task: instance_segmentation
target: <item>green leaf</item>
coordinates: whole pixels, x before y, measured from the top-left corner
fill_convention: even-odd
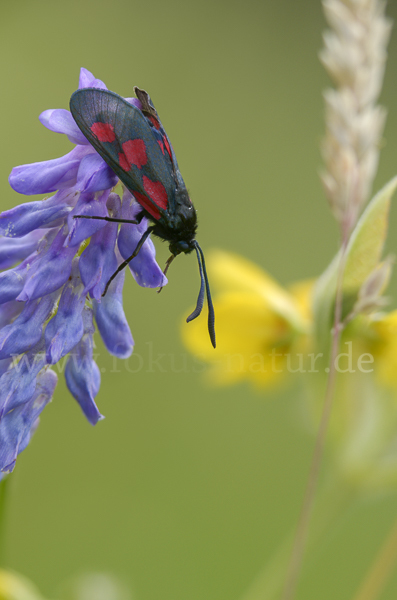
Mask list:
[[[329,349],[329,345],[330,331],[332,327],[333,321],[334,302],[335,298],[337,279],[337,270],[340,258],[339,252],[331,263],[318,279],[314,287],[313,304],[313,313],[316,337],[318,347],[326,354]]]
[[[392,196],[397,186],[397,177],[393,177],[375,196],[364,211],[351,235],[346,252],[345,265],[343,281],[343,315],[346,316],[351,310],[356,300],[360,287],[378,264],[381,258],[387,233],[389,209]],[[314,317],[318,344],[321,349],[328,350],[330,335],[332,327],[339,264],[341,257],[340,250],[329,266],[317,281],[314,292]]]
[[[359,220],[352,234],[348,245],[343,284],[343,290],[347,293],[351,292],[356,293],[361,286],[377,265],[381,258],[387,233],[389,208],[392,196],[397,186],[397,177],[395,177],[379,191],[369,204]]]

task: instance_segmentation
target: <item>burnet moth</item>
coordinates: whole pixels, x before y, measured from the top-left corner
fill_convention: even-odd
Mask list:
[[[188,323],[200,315],[203,307],[205,292],[207,296],[208,310],[208,328],[212,346],[216,345],[214,324],[215,318],[203,252],[195,238],[197,226],[197,215],[179,170],[174,151],[149,96],[145,91],[135,87],[134,90],[142,108],[135,106],[118,95],[110,91],[94,88],[79,89],[71,96],[70,109],[74,119],[85,137],[133,195],[142,208],[136,220],[126,220],[107,217],[93,217],[78,215],[74,218],[93,218],[122,223],[139,223],[143,217],[147,217],[152,223],[141,237],[133,253],[118,268],[107,283],[104,293],[105,294],[111,281],[139,252],[147,238],[151,233],[168,242],[171,255],[166,264],[164,275],[174,258],[181,253],[196,252],[201,282],[196,308],[187,319]]]

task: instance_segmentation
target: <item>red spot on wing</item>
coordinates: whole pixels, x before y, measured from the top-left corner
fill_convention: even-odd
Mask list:
[[[123,143],[122,146],[125,156],[130,165],[136,165],[139,169],[147,163],[147,159],[145,143],[142,139],[134,139]]]
[[[160,146],[162,152],[164,155],[164,146],[162,141],[161,140],[157,140]]]
[[[148,198],[145,195],[138,192],[134,191],[134,196],[139,203],[154,219],[158,220],[161,216],[159,211],[156,206],[152,204]]]
[[[143,182],[144,190],[155,204],[157,206],[163,209],[166,209],[168,204],[168,198],[167,193],[163,184],[160,181],[154,182],[144,175],[143,178]]]
[[[124,153],[119,153],[118,157],[119,159],[119,163],[122,169],[127,172],[130,170],[130,165]]]
[[[123,143],[122,146],[124,152],[119,153],[118,157],[119,159],[119,163],[122,169],[127,172],[130,171],[132,165],[136,165],[139,169],[147,163],[146,147],[144,141],[140,139],[134,139]]]
[[[160,124],[156,118],[152,115],[149,115],[149,119],[152,123],[156,129],[160,129]]]
[[[90,128],[92,132],[97,139],[102,142],[113,142],[116,138],[114,131],[114,127],[111,124],[107,123],[95,122]]]
[[[164,144],[170,157],[170,158],[172,162],[172,153],[170,145],[166,136],[164,138]]]

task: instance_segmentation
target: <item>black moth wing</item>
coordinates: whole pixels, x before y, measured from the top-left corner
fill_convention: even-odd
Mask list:
[[[112,169],[137,200],[151,215],[155,220],[164,216],[169,205],[173,206],[176,186],[173,165],[167,153],[163,154],[159,144],[147,121],[139,109],[132,105],[116,94],[112,92],[95,88],[84,88],[73,93],[70,102],[70,109],[74,119],[86,138],[104,160]],[[130,164],[128,171],[121,166],[120,158],[124,153],[123,145],[134,140],[139,140],[144,143],[147,160],[143,165]],[[110,141],[102,141],[93,133],[92,128],[95,123],[100,123],[111,127],[114,132],[114,138]],[[159,183],[163,186],[161,197],[157,193]]]

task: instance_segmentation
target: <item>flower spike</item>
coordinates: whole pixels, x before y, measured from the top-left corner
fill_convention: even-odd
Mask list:
[[[93,355],[94,319],[108,351],[115,356],[126,358],[132,353],[134,342],[123,310],[122,295],[124,276],[116,266],[127,266],[135,247],[140,256],[129,269],[140,286],[155,288],[167,282],[155,260],[155,249],[149,237],[152,230],[132,194],[125,191],[122,198],[112,191],[118,180],[117,176],[80,131],[71,114],[63,109],[44,111],[41,117],[42,124],[52,131],[65,134],[76,147],[61,158],[15,167],[8,180],[15,191],[27,195],[56,193],[45,200],[25,203],[2,213],[0,221],[0,268],[5,269],[0,276],[0,477],[13,470],[17,456],[27,445],[37,425],[39,415],[53,395],[57,378],[51,367],[68,355],[65,374],[68,387],[91,425],[103,418],[94,402],[100,385],[100,372]],[[80,77],[80,88],[106,89],[105,85],[83,68]],[[111,283],[106,298],[101,297]]]

